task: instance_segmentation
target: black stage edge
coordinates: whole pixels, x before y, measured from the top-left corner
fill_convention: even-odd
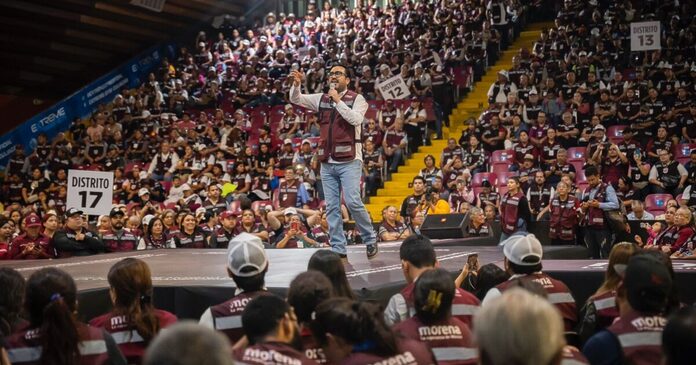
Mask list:
[[[150,266],[155,287],[154,302],[157,307],[173,312],[181,318],[197,319],[208,306],[224,301],[234,294],[234,283],[226,276],[226,250],[198,250],[177,249],[171,250],[140,251],[46,261],[47,260],[4,262],[3,266],[16,268],[27,277],[33,272],[43,267],[54,266],[67,271],[75,278],[79,292],[80,319],[87,320],[106,312],[110,306],[106,276],[110,267],[118,261],[126,257],[135,257],[146,261]],[[400,290],[405,284],[398,254],[400,242],[380,244],[381,253],[375,260],[367,261],[364,246],[349,246],[348,255],[350,265],[345,268],[351,285],[361,299],[373,300],[386,304],[390,296]],[[575,246],[544,246],[544,271],[567,284],[578,302],[582,304],[602,282],[607,260],[582,260],[586,255],[586,248]],[[441,266],[456,276],[466,261],[468,255],[478,253],[481,264],[494,263],[503,266],[502,247],[474,245],[482,242],[472,239],[435,240],[435,249]],[[267,287],[272,291],[282,295],[286,292],[290,282],[296,275],[306,270],[307,262],[316,249],[268,249],[270,264],[266,280]],[[696,302],[696,262],[684,261],[674,261],[680,298],[685,303]]]

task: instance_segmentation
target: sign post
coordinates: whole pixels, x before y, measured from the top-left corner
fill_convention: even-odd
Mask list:
[[[384,100],[391,99],[406,99],[410,94],[409,90],[406,84],[401,75],[396,75],[378,84],[378,88]]]
[[[631,32],[630,31],[631,51],[661,50],[661,26],[659,21],[650,21],[648,22],[635,22],[630,24]]]
[[[89,215],[108,215],[112,209],[113,191],[113,172],[90,171],[84,170],[74,170],[70,169],[68,173],[67,200],[66,205],[70,208],[74,207]]]

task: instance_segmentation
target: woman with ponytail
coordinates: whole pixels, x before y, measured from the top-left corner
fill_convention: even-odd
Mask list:
[[[431,349],[439,365],[464,364],[476,364],[478,360],[476,347],[472,344],[472,337],[469,327],[462,321],[452,316],[452,304],[455,294],[455,286],[449,273],[443,269],[431,269],[421,274],[415,283],[414,298],[415,316],[397,324],[393,327],[394,331],[408,338],[426,343]]]
[[[8,357],[12,364],[47,365],[95,365],[110,364],[117,365],[126,364],[125,359],[110,335],[102,330],[87,325],[76,320],[77,294],[75,282],[69,274],[56,268],[44,268],[31,275],[26,286],[25,307],[30,319],[29,329],[17,332],[7,338]]]
[[[110,285],[110,294],[113,305],[112,311],[90,321],[91,326],[103,328],[111,334],[130,364],[141,364],[147,346],[161,329],[178,321],[175,315],[166,311],[155,309],[152,303],[152,295],[153,289],[150,269],[144,261],[133,258],[126,258],[113,265],[108,274],[108,281]]]
[[[399,338],[389,329],[379,308],[376,304],[356,301],[345,298],[332,298],[318,305],[313,315],[314,319],[310,325],[311,329],[323,351],[328,363],[339,365],[350,365],[369,364],[381,362],[408,365],[425,365],[436,364],[433,356],[424,344],[408,339]]]

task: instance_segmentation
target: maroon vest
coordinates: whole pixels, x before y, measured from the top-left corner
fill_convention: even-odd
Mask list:
[[[163,159],[163,156],[160,154],[157,155],[157,162],[155,167],[154,172],[159,175],[162,175],[167,172],[167,170],[171,167],[172,163],[172,153],[170,152],[166,159]]]
[[[452,317],[459,320],[468,326],[472,327],[474,314],[476,313],[480,306],[480,301],[472,294],[460,288],[457,288],[452,303]],[[408,308],[409,317],[415,315],[414,303],[415,297],[414,299],[415,282],[409,284],[400,292],[404,298]]]
[[[609,327],[619,315],[619,311],[616,302],[616,291],[609,291],[599,295],[591,297],[590,300],[595,309],[597,330]]]
[[[568,287],[561,281],[554,279],[543,273],[536,273],[534,274],[526,275],[519,277],[519,280],[526,281],[532,281],[542,285],[548,295],[549,302],[555,305],[562,315],[564,322],[566,331],[573,331],[577,322],[577,308],[576,303]],[[495,287],[502,292],[514,285],[514,280],[508,280]]]
[[[123,230],[120,236],[112,230],[110,230],[102,235],[102,240],[106,247],[108,252],[123,252],[132,251],[136,250],[138,244],[139,238],[135,235],[129,231]]]
[[[576,225],[578,220],[576,210],[577,199],[573,195],[568,195],[566,202],[561,202],[559,197],[555,197],[550,204],[550,220],[549,237],[553,239],[572,240],[575,238]]]
[[[545,184],[540,187],[536,183],[532,183],[528,189],[529,199],[529,204],[531,208],[533,214],[537,214],[544,208],[548,205],[551,197],[551,190],[549,186]]]
[[[614,334],[617,338],[621,346],[626,363],[637,365],[660,364],[662,359],[662,352],[661,348],[662,340],[662,332],[667,322],[666,318],[660,315],[648,316],[642,316],[637,313],[629,313],[628,315],[619,317],[617,321],[608,328],[608,331]]]
[[[310,329],[306,327],[302,329],[300,334],[305,355],[308,358],[315,361],[320,364],[326,364],[327,360],[324,354],[323,349],[319,345],[316,340]]]
[[[26,233],[13,240],[10,246],[10,258],[15,260],[20,259],[27,259],[31,260],[36,259],[55,258],[56,253],[50,238],[40,233],[36,238],[32,239]],[[32,245],[40,250],[46,257],[34,254],[21,254],[27,247]]]
[[[356,155],[356,126],[354,126],[344,119],[336,109],[334,104],[328,95],[323,95],[319,103],[320,141],[317,152],[320,162],[327,162],[331,157],[334,161],[341,162],[348,162],[354,160]],[[358,94],[352,91],[348,90],[341,99],[350,109],[352,107]]]
[[[90,326],[97,328],[102,328],[111,335],[123,354],[126,358],[129,364],[141,364],[146,349],[148,345],[135,328],[127,319],[126,316],[117,316],[112,313],[108,313],[93,319],[89,322]],[[177,317],[173,314],[169,312],[161,310],[155,310],[155,314],[161,329],[173,324],[177,321]]]
[[[177,248],[207,248],[208,246],[207,237],[205,233],[199,229],[198,229],[191,235],[186,234],[183,230],[177,234],[174,238],[175,243]]]
[[[265,293],[264,291],[248,292],[243,292],[224,302],[211,307],[210,309],[215,329],[225,334],[229,339],[231,344],[235,344],[244,334],[241,317],[243,311],[248,303],[256,297]]]
[[[299,180],[294,180],[292,184],[288,184],[288,182],[284,181],[280,184],[279,188],[278,203],[281,208],[296,207],[298,198],[300,184]]]
[[[245,364],[253,365],[282,364],[305,365],[316,365],[316,362],[308,358],[301,352],[293,348],[287,344],[276,342],[270,342],[266,343],[259,343],[248,347],[242,351],[237,352],[234,357],[237,360]]]
[[[503,231],[508,234],[512,234],[517,229],[518,213],[520,200],[523,195],[519,190],[518,193],[514,195],[507,193],[504,196],[501,201],[500,207],[501,221],[501,227]]]
[[[16,333],[6,338],[7,350],[11,364],[39,364],[42,351],[39,342],[41,334],[39,329],[31,329]],[[80,341],[80,365],[99,365],[111,363],[104,338],[104,333],[102,329],[91,327],[81,323],[77,324]]]
[[[366,352],[354,352],[347,356],[341,363],[343,365],[389,365],[393,364],[404,365],[428,365],[436,363],[431,352],[426,345],[420,342],[408,339],[402,339],[398,341],[399,353],[390,357],[384,357],[374,354]]]
[[[590,227],[592,227],[600,229],[604,229],[605,227],[604,211],[600,208],[589,207],[586,213],[586,220],[585,224]],[[604,183],[600,183],[598,190],[594,197],[597,201],[601,202],[605,202],[605,192],[607,185]],[[592,188],[588,187],[583,191],[583,197],[588,197]]]
[[[466,364],[476,364],[478,357],[476,347],[473,345],[472,336],[468,326],[458,319],[451,317],[443,321],[429,325],[425,324],[415,316],[405,321],[401,322],[394,326],[394,330],[405,337],[414,340],[424,342],[432,351],[438,364],[443,365]]]

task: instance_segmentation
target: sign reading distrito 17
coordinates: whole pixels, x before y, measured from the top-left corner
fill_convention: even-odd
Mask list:
[[[661,26],[659,21],[650,21],[648,22],[635,22],[630,24],[631,31],[630,35],[631,45],[631,51],[661,50]]]
[[[74,170],[70,169],[68,173],[67,198],[66,204],[68,208],[77,208],[86,214],[93,215],[108,215],[112,207],[113,191],[113,172],[90,171],[84,170]]]

